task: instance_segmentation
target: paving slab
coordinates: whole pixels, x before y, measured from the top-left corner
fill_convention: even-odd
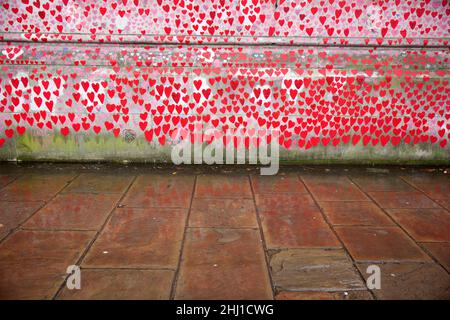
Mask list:
[[[337,175],[333,175],[300,175],[309,190],[317,201],[361,201],[368,200],[367,196],[346,176]]]
[[[115,207],[121,196],[120,194],[100,194],[78,193],[65,193],[58,195],[41,209],[30,219],[24,224],[23,228],[34,229],[65,230],[99,230],[104,223],[107,217]]]
[[[438,260],[446,269],[450,274],[450,242],[446,242],[444,243],[422,243],[421,245],[427,249],[431,254],[434,258]]]
[[[237,201],[234,199],[218,199],[194,198],[192,205],[189,222],[189,226],[194,227],[223,227],[246,228],[257,228],[258,226],[255,207],[253,199],[240,199]]]
[[[314,247],[341,247],[340,243],[324,219],[320,211],[317,207],[309,206],[300,206],[300,207],[279,211],[275,209],[262,211],[259,213],[266,243],[268,248],[291,248]]]
[[[179,276],[176,286],[176,299],[238,299],[257,300],[273,298],[269,277],[259,232],[255,230],[207,228],[193,228],[188,230]]]
[[[267,193],[308,193],[303,183],[299,178],[298,175],[292,174],[284,175],[268,176],[252,175],[251,180],[253,189],[256,194]]]
[[[357,290],[366,289],[365,285],[352,262],[343,249],[288,249],[275,252],[270,258],[270,265],[274,286],[280,291],[334,291]]]
[[[0,240],[6,236],[11,230],[17,227],[37,211],[41,207],[45,204],[41,201],[29,202],[18,202],[2,201],[0,204]]]
[[[0,201],[21,201],[25,202],[34,201],[47,201],[54,197],[59,192],[73,179],[73,175],[45,175],[43,174],[39,175],[38,174],[31,176],[24,176],[20,177],[0,190]]]
[[[443,269],[439,266],[433,263],[387,263],[379,265],[381,274],[381,289],[376,289],[372,290],[377,299],[390,300],[396,299],[404,300],[408,299],[423,300],[432,300],[441,299],[446,300],[450,299],[450,275]],[[366,277],[370,276],[364,272],[367,268],[369,264],[357,264],[363,275]]]
[[[420,249],[420,247],[413,241],[398,227],[336,227],[335,230],[347,249],[355,260],[364,261],[427,261],[431,259]]]
[[[428,242],[444,242],[446,241],[450,242],[450,212],[443,209],[389,209],[388,212],[408,233],[412,237],[417,241]]]
[[[432,175],[434,174],[427,175],[421,174],[419,175],[408,175],[403,177],[407,182],[419,189],[433,199],[445,199],[450,200],[450,177],[441,175]]]
[[[164,270],[133,270],[129,269],[125,270],[119,269],[81,269],[82,282],[80,290],[70,290],[64,287],[57,299],[64,300],[168,300],[170,297],[171,286],[174,274],[174,271]]]
[[[379,191],[394,191],[409,192],[413,192],[418,191],[413,187],[404,181],[401,177],[397,177],[388,175],[366,175],[362,175],[350,176],[351,180],[357,184],[362,190],[366,192]]]
[[[68,192],[95,193],[123,193],[128,187],[134,178],[134,175],[114,174],[92,173],[82,173],[63,191]]]
[[[370,192],[368,193],[382,208],[387,209],[415,208],[441,208],[438,204],[423,194],[418,192],[396,192],[390,191],[386,192]]]
[[[226,197],[235,198],[251,198],[252,195],[249,178],[247,176],[221,175],[198,175],[195,193],[195,197],[202,198],[222,198]]]
[[[309,207],[317,207],[311,195],[307,194],[293,194],[281,193],[279,194],[256,194],[255,199],[257,208],[261,211],[268,210],[275,210],[286,211],[286,208],[289,212],[292,208]]]
[[[316,292],[312,291],[306,292],[295,292],[283,291],[276,295],[276,300],[372,300],[373,298],[369,291],[351,290],[352,291],[329,292]]]
[[[0,174],[0,188],[4,187],[5,186],[16,179],[17,177],[16,175],[10,174]]]
[[[52,299],[67,276],[66,271],[68,266],[76,264],[90,242],[95,237],[95,232],[85,231],[59,231],[55,232],[20,230],[7,238],[0,246],[0,289],[0,299]]]
[[[331,224],[336,225],[346,225],[375,226],[391,226],[395,224],[382,209],[372,202],[366,201],[333,201],[329,202],[320,202],[319,205]]]
[[[450,212],[450,198],[446,199],[435,199],[434,201],[446,209]]]
[[[86,255],[82,265],[87,268],[144,268],[167,269],[175,269],[178,263],[183,235],[187,210],[183,209],[153,208],[142,209],[138,208],[125,208],[115,210],[107,224]]]
[[[194,176],[182,175],[173,176],[173,175],[146,174],[144,175],[139,175],[128,191],[121,204],[126,207],[148,208],[149,207],[169,207],[188,208],[191,201],[195,178]]]

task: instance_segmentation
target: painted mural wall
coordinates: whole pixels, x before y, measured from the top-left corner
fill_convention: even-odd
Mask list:
[[[51,159],[70,160],[99,159],[152,161],[169,159],[171,145],[179,139],[180,133],[194,133],[199,123],[208,141],[218,139],[227,144],[248,147],[267,140],[271,131],[278,130],[282,160],[400,161],[448,161],[450,157],[450,2],[446,0],[410,1],[325,0],[321,1],[253,0],[204,1],[200,0],[119,0],[113,1],[75,0],[17,0],[0,2],[0,158],[5,159]],[[242,139],[231,135],[234,130],[242,131]]]

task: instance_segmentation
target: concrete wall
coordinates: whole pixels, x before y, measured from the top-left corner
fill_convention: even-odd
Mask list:
[[[232,129],[242,130],[248,138],[233,143],[251,144],[263,139],[274,129],[280,131],[281,160],[308,162],[336,161],[347,162],[418,162],[448,163],[450,156],[450,72],[449,63],[450,3],[446,1],[364,1],[360,0],[290,1],[245,0],[221,1],[165,1],[121,0],[117,1],[20,0],[8,1],[1,6],[0,83],[0,159],[8,159],[169,161],[173,141],[178,141],[179,132],[192,132],[199,122],[210,137],[226,140]]]

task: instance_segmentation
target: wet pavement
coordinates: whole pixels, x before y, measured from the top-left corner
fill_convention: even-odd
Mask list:
[[[450,180],[447,168],[399,167],[316,167],[296,166],[282,167],[277,176],[260,176],[258,167],[202,166],[180,167],[157,165],[50,164],[34,163],[24,165],[0,164],[0,299],[450,299]],[[71,265],[81,266],[81,289],[68,290],[66,268]],[[377,265],[381,272],[381,289],[368,289],[365,279],[371,276],[367,267]]]

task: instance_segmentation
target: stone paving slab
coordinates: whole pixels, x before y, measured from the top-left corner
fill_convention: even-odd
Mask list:
[[[252,228],[258,228],[258,226],[255,207],[253,199],[241,199],[237,201],[234,199],[216,199],[194,198],[190,215],[189,224],[190,227],[217,227]]]
[[[259,232],[257,230],[196,228],[187,230],[186,242],[181,264],[179,277],[177,283],[176,299],[249,299],[253,300],[272,299],[272,291]]]
[[[32,201],[48,201],[65,187],[66,187],[73,177],[66,175],[36,175],[32,176],[28,176],[20,177],[0,190],[0,201],[21,201],[25,202]]]
[[[281,193],[279,194],[255,194],[255,198],[257,207],[260,211],[278,209],[276,210],[283,211],[286,209],[291,210],[292,208],[305,207],[314,207],[315,203],[311,195],[307,194],[291,194]]]
[[[6,174],[0,174],[0,188],[4,187],[5,186],[16,179],[17,177],[17,176],[10,174],[12,175]]]
[[[344,250],[340,249],[333,250],[327,249],[289,249],[280,251],[270,256],[270,266],[273,277],[274,285],[278,290],[297,291],[303,291],[316,290],[329,291],[365,289],[364,283],[353,264],[351,260],[347,255]]]
[[[356,176],[351,176],[351,180],[357,184],[362,190],[366,192],[379,191],[393,191],[412,192],[416,191],[413,186],[407,183],[400,177],[394,177],[387,175],[358,175]]]
[[[299,178],[298,175],[292,174],[287,175],[269,176],[264,176],[252,175],[251,180],[253,188],[255,194],[276,193],[308,193],[303,183]]]
[[[450,242],[450,212],[443,209],[391,209],[386,211],[408,232],[408,234],[417,241],[428,242]]]
[[[23,227],[29,229],[70,230],[98,230],[103,224],[110,213],[115,207],[120,197],[120,194],[101,194],[79,193],[64,193],[57,196],[25,223]]]
[[[340,225],[355,226],[391,226],[395,224],[378,206],[371,202],[367,201],[332,201],[330,202],[319,202],[319,205],[329,220],[331,224],[338,226]]]
[[[293,208],[289,211],[288,210],[278,211],[275,209],[269,210],[265,210],[260,213],[262,227],[268,248],[296,248],[331,247],[341,247],[340,243],[322,216],[320,211],[317,207],[309,206]]]
[[[7,235],[10,231],[18,226],[45,204],[41,201],[27,202],[20,202],[0,201],[0,240]]]
[[[441,243],[437,242],[438,243],[422,243],[421,245],[426,248],[425,249],[429,251],[434,258],[438,260],[440,264],[444,266],[449,274],[450,272],[450,242]]]
[[[83,267],[96,268],[160,268],[175,269],[180,252],[184,226],[187,213],[185,209],[172,209],[150,208],[143,209],[133,208],[116,209],[110,220],[93,245],[83,262]]]
[[[77,177],[65,190],[65,192],[97,193],[123,193],[130,184],[135,177],[131,175],[102,174],[85,173]]]
[[[101,269],[82,269],[82,286],[80,290],[70,290],[64,287],[61,293],[57,298],[63,300],[165,300],[169,299],[174,272],[167,270],[145,270]]]
[[[403,299],[401,300],[412,299],[424,300],[431,299],[450,299],[450,275],[443,269],[439,266],[433,263],[388,263],[379,265],[381,273],[381,289],[376,289],[372,291],[378,299]],[[358,264],[358,267],[364,276],[369,276],[363,271],[367,269],[368,264]]]
[[[279,293],[276,297],[277,300],[372,300],[373,298],[369,291],[351,291],[329,292],[294,292],[284,291]]]
[[[418,192],[403,192],[383,191],[378,192],[370,192],[368,193],[375,201],[381,207],[385,209],[393,209],[414,208],[418,208],[422,209],[429,208],[441,208],[438,204],[425,195]]]
[[[237,198],[252,198],[252,194],[250,186],[249,178],[247,176],[219,175],[200,175],[197,180],[196,188],[195,193],[195,197],[202,198],[222,198],[226,197]]]
[[[407,182],[414,186],[427,195],[432,199],[450,199],[450,179],[447,177],[438,176],[434,175],[427,175],[421,174],[419,175],[411,175],[403,177]]]
[[[356,261],[426,261],[430,260],[429,256],[424,253],[417,244],[415,244],[399,227],[336,227],[335,230],[349,252]]]
[[[319,201],[361,201],[368,200],[367,196],[346,176],[334,175],[322,175],[318,176],[314,175],[302,175],[302,180],[303,180],[313,196]]]
[[[447,199],[435,199],[434,201],[449,211],[450,211],[450,197]]]
[[[65,231],[61,232],[33,231],[27,231],[23,230],[15,233],[7,238],[0,246],[0,299],[51,299],[63,283],[66,276],[66,270],[69,265],[76,264],[90,241],[94,238],[95,232],[83,232]]]
[[[194,176],[180,175],[176,176],[162,175],[149,175],[139,175],[124,198],[121,204],[126,207],[136,207],[140,208],[157,207],[171,207],[188,208],[191,200],[195,178]]]

